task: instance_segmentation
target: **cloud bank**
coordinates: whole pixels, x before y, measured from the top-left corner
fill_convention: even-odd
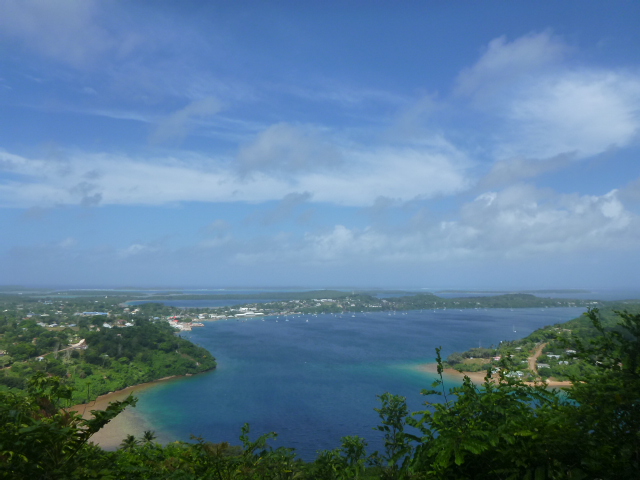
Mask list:
[[[0,216],[20,211],[19,221],[41,234],[17,236],[0,244],[11,271],[44,268],[52,275],[73,271],[72,264],[116,271],[148,271],[168,279],[176,271],[202,271],[201,276],[260,271],[364,272],[416,270],[415,279],[432,268],[474,264],[488,272],[495,265],[529,264],[530,270],[571,257],[579,267],[582,257],[637,256],[640,237],[640,179],[615,174],[637,153],[640,124],[640,71],[636,66],[600,65],[586,61],[579,48],[547,29],[516,36],[489,36],[476,58],[456,67],[438,89],[428,82],[416,89],[390,66],[385,74],[375,63],[358,65],[378,72],[381,79],[343,66],[345,74],[331,79],[273,67],[261,50],[248,61],[237,55],[244,39],[230,38],[225,30],[210,33],[189,27],[189,14],[175,17],[176,29],[153,23],[148,32],[132,27],[130,32],[111,17],[118,5],[68,0],[56,3],[8,0],[0,6],[0,41],[11,42],[33,64],[56,65],[40,76],[23,73],[0,79],[3,91],[31,86],[11,107],[63,119],[74,115],[75,123],[61,127],[68,143],[49,142],[58,131],[22,121],[33,132],[0,148]],[[434,66],[425,59],[411,58],[426,70]],[[159,12],[150,21],[173,21]],[[591,175],[579,169],[588,166],[601,173]],[[100,234],[82,232],[85,223]],[[81,142],[76,140],[85,130],[91,133]]]
[[[61,205],[164,205],[179,202],[262,202],[280,199],[284,195],[307,191],[315,201],[352,206],[370,205],[380,195],[407,201],[417,197],[424,198],[453,194],[465,188],[468,182],[466,177],[467,161],[464,154],[442,141],[429,148],[344,149],[338,153],[345,162],[334,168],[320,163],[325,160],[307,141],[296,138],[284,150],[272,155],[271,147],[262,148],[264,135],[260,134],[257,142],[258,148],[241,149],[237,162],[195,154],[179,159],[171,157],[143,159],[111,154],[69,153],[63,161],[28,158],[0,151],[0,167],[13,178],[0,185],[0,205],[17,208],[42,207]],[[244,173],[246,164],[252,165],[251,176]]]

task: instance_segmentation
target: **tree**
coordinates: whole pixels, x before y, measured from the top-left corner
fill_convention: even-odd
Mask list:
[[[146,430],[143,434],[142,442],[145,444],[152,444],[156,438],[157,437],[154,431]]]
[[[437,351],[439,380],[433,385],[441,391],[430,390],[423,393],[445,395],[444,403],[427,403],[428,408],[408,419],[407,423],[420,431],[406,469],[401,472],[409,478],[439,479],[584,478],[617,479],[637,478],[640,464],[640,316],[619,311],[621,331],[603,329],[597,312],[596,308],[586,313],[600,335],[587,343],[574,339],[575,349],[581,358],[598,366],[598,370],[574,379],[574,386],[563,395],[541,383],[527,384],[509,375],[510,369],[506,356],[495,379],[489,371],[482,386],[477,387],[466,376],[461,386],[449,390],[450,400],[443,388],[441,357]]]
[[[49,377],[39,371],[29,381],[26,395],[12,391],[0,393],[0,475],[9,478],[36,478],[40,479],[83,478],[91,472],[100,472],[107,467],[102,450],[89,443],[90,437],[99,430],[129,405],[135,405],[136,399],[131,396],[120,402],[113,402],[103,411],[92,411],[94,418],[86,420],[76,413],[68,412],[62,408],[64,401],[71,398],[71,390],[62,384],[59,377]]]
[[[568,404],[564,410],[568,423],[575,424],[580,442],[584,468],[596,478],[634,478],[640,470],[640,314],[631,314],[627,312],[616,312],[620,318],[619,329],[607,330],[603,327],[598,310],[593,308],[586,314],[599,334],[596,338],[587,342],[577,340],[574,345],[578,357],[598,368],[594,371],[589,369],[582,377],[573,377],[574,385],[569,394],[573,404]]]
[[[407,417],[409,413],[405,397],[391,394],[387,392],[378,396],[382,407],[374,409],[379,414],[382,424],[375,428],[384,433],[385,445],[385,453],[381,456],[376,452],[373,459],[374,463],[379,464],[384,463],[385,478],[392,479],[399,478],[400,467],[405,465],[408,459],[408,455],[411,451],[410,436],[405,434],[404,429]]]
[[[134,435],[128,434],[123,440],[120,445],[121,449],[126,451],[135,449],[135,447],[139,445],[140,442],[136,438]]]

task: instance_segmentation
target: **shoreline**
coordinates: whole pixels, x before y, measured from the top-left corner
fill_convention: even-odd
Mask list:
[[[443,374],[456,379],[460,380],[465,376],[469,377],[472,382],[477,385],[483,384],[486,373],[482,372],[461,372],[452,368],[448,367],[443,370]],[[426,373],[437,374],[437,365],[434,361],[433,363],[428,363],[416,365],[413,369]],[[553,380],[544,382],[548,388],[568,388],[572,386],[571,381],[564,381]],[[534,382],[523,382],[527,385],[534,385]]]
[[[135,407],[127,407],[116,417],[90,438],[90,442],[96,444],[105,450],[112,451],[117,449],[129,433],[139,439],[146,430],[153,430],[152,425]],[[93,401],[85,404],[80,404],[69,407],[65,410],[79,414],[85,419],[93,418],[91,410],[105,410],[111,402],[123,400],[136,392],[143,391],[170,380],[177,380],[189,377],[185,375],[175,375],[127,387],[123,389],[105,394],[98,397]],[[162,443],[162,433],[155,432],[158,436],[157,440]]]

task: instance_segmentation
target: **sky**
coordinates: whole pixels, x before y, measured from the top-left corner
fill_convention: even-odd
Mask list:
[[[111,287],[313,287],[513,289],[557,288],[640,289],[640,2],[624,1],[503,2],[423,1],[188,1],[0,0],[0,285]]]

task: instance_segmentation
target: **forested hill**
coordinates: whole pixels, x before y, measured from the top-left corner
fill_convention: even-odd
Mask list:
[[[448,356],[446,364],[454,369],[465,372],[475,372],[500,369],[507,359],[515,375],[524,380],[546,379],[564,381],[592,372],[597,367],[586,362],[579,355],[579,345],[587,343],[601,333],[586,315],[579,317],[560,324],[544,327],[519,340],[502,342],[489,348],[472,348],[464,352],[455,352]],[[626,311],[632,314],[640,314],[640,300],[620,302],[608,302],[599,309],[598,314],[602,327],[607,331],[620,332],[624,331],[620,323],[620,317],[616,312]],[[535,357],[534,362],[528,361]]]
[[[216,368],[215,358],[205,349],[177,336],[174,329],[165,322],[156,322],[142,318],[137,318],[125,328],[112,327],[102,318],[95,316],[96,323],[105,324],[110,327],[96,327],[83,318],[82,325],[64,328],[56,327],[45,328],[30,319],[18,322],[10,318],[0,318],[0,343],[3,354],[0,358],[5,366],[0,372],[0,386],[24,388],[26,379],[38,371],[62,377],[65,383],[73,388],[72,403],[83,403],[100,395],[134,385],[175,375],[195,374]]]

